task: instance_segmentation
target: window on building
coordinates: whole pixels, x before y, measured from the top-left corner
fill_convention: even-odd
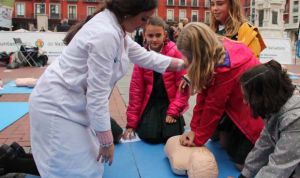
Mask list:
[[[210,0],[205,0],[205,5],[204,3],[205,8],[210,8]]]
[[[194,6],[198,6],[198,0],[192,0],[192,4],[190,5]]]
[[[87,9],[87,14],[88,16],[91,15],[95,12],[96,8],[95,6],[88,6]]]
[[[212,12],[208,11],[205,11],[205,18],[204,23],[209,24],[210,24],[210,13]]]
[[[278,12],[276,11],[272,11],[272,24],[278,24]]]
[[[298,18],[298,16],[293,16],[293,23],[299,23]]]
[[[174,21],[174,10],[172,9],[167,9],[167,21]]]
[[[43,3],[36,3],[35,6],[35,14],[45,14],[45,4]]]
[[[71,20],[76,20],[77,18],[77,6],[75,5],[69,5],[68,8],[68,18]]]
[[[264,14],[264,10],[259,10],[258,13],[258,17],[259,15],[258,20],[258,26],[261,27],[263,26]]]
[[[294,1],[293,4],[293,13],[298,13],[299,9],[299,1]]]
[[[186,0],[180,0],[180,6],[185,6],[186,4]]]
[[[184,9],[180,9],[179,12],[179,20],[186,18],[186,10]]]
[[[191,15],[191,21],[193,22],[197,22],[198,20],[198,10],[192,10]]]
[[[19,17],[25,17],[25,3],[16,3],[16,16]]]
[[[174,5],[174,0],[167,0],[167,5]]]
[[[53,19],[59,19],[60,17],[60,4],[50,4],[50,18]]]

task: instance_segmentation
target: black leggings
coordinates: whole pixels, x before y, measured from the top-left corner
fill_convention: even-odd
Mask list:
[[[217,128],[216,132],[219,133],[225,132],[228,137],[227,147],[225,149],[233,161],[238,164],[244,164],[246,158],[248,154],[252,149],[255,145],[246,138],[246,137],[240,130],[232,121],[227,114],[224,114]]]

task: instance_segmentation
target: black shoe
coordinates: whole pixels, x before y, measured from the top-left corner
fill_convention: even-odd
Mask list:
[[[10,145],[11,149],[12,147],[14,151],[17,156],[22,157],[26,156],[26,153],[22,146],[15,142],[14,142]]]
[[[0,147],[0,175],[4,175],[8,172],[6,172],[6,167],[5,167],[7,164],[8,160],[13,158],[15,157],[13,152],[14,152],[12,148],[9,146],[5,144]]]

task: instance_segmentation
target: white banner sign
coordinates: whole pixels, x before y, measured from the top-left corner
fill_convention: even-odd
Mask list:
[[[11,28],[12,24],[12,15],[13,9],[11,7],[5,6],[1,6],[0,4],[0,27]]]
[[[2,31],[4,32],[0,32],[0,52],[4,51],[8,53],[10,52],[14,52],[19,50],[19,46],[15,44],[14,39],[15,38],[20,38],[22,42],[23,43],[29,46],[40,47],[38,48],[45,52],[49,59],[50,60],[52,60],[61,54],[65,46],[63,42],[64,36],[65,38],[66,33],[54,32],[10,32]]]
[[[294,64],[294,60],[292,58],[292,53],[291,48],[290,39],[286,38],[263,38],[267,48],[263,50],[259,57],[261,62],[267,62],[273,59],[277,61],[282,64]]]

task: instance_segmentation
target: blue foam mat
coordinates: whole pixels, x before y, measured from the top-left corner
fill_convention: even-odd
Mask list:
[[[114,160],[112,165],[110,166],[109,167],[106,163],[105,166],[104,171],[103,178],[138,178],[140,177],[137,169],[133,154],[130,147],[130,144],[117,144],[116,146],[115,144]]]
[[[136,142],[129,143],[132,149],[136,162],[140,175],[141,178],[175,178],[179,177],[183,178],[188,176],[180,176],[173,173],[170,166],[169,162],[164,152],[164,145],[162,144],[150,144],[140,141]]]
[[[15,83],[15,81],[11,81],[7,83],[6,83],[3,88],[4,89],[0,89],[0,94],[28,94],[32,92],[33,88],[27,87],[17,87]]]
[[[0,102],[0,131],[7,127],[19,119],[27,113],[28,113],[28,103],[26,102]]]
[[[218,165],[219,173],[219,178],[226,178],[230,176],[234,178],[236,178],[238,177],[240,173],[238,169],[236,168],[234,164],[230,159],[228,155],[225,150],[221,148],[221,145],[217,142],[209,141],[205,144],[209,150],[213,153],[216,159]]]
[[[187,176],[183,176],[175,175],[172,171],[168,160],[164,152],[164,144],[150,144],[140,141],[136,142],[119,144],[115,146],[114,161],[112,166],[105,165],[105,168],[103,178],[187,178]],[[230,176],[234,178],[237,178],[240,173],[235,167],[232,161],[230,161],[229,157],[224,150],[223,150],[218,142],[213,142],[209,141],[206,145],[212,152],[215,156],[218,164],[219,174],[219,178],[226,178]],[[27,174],[26,178],[37,178],[39,177],[28,175]]]

